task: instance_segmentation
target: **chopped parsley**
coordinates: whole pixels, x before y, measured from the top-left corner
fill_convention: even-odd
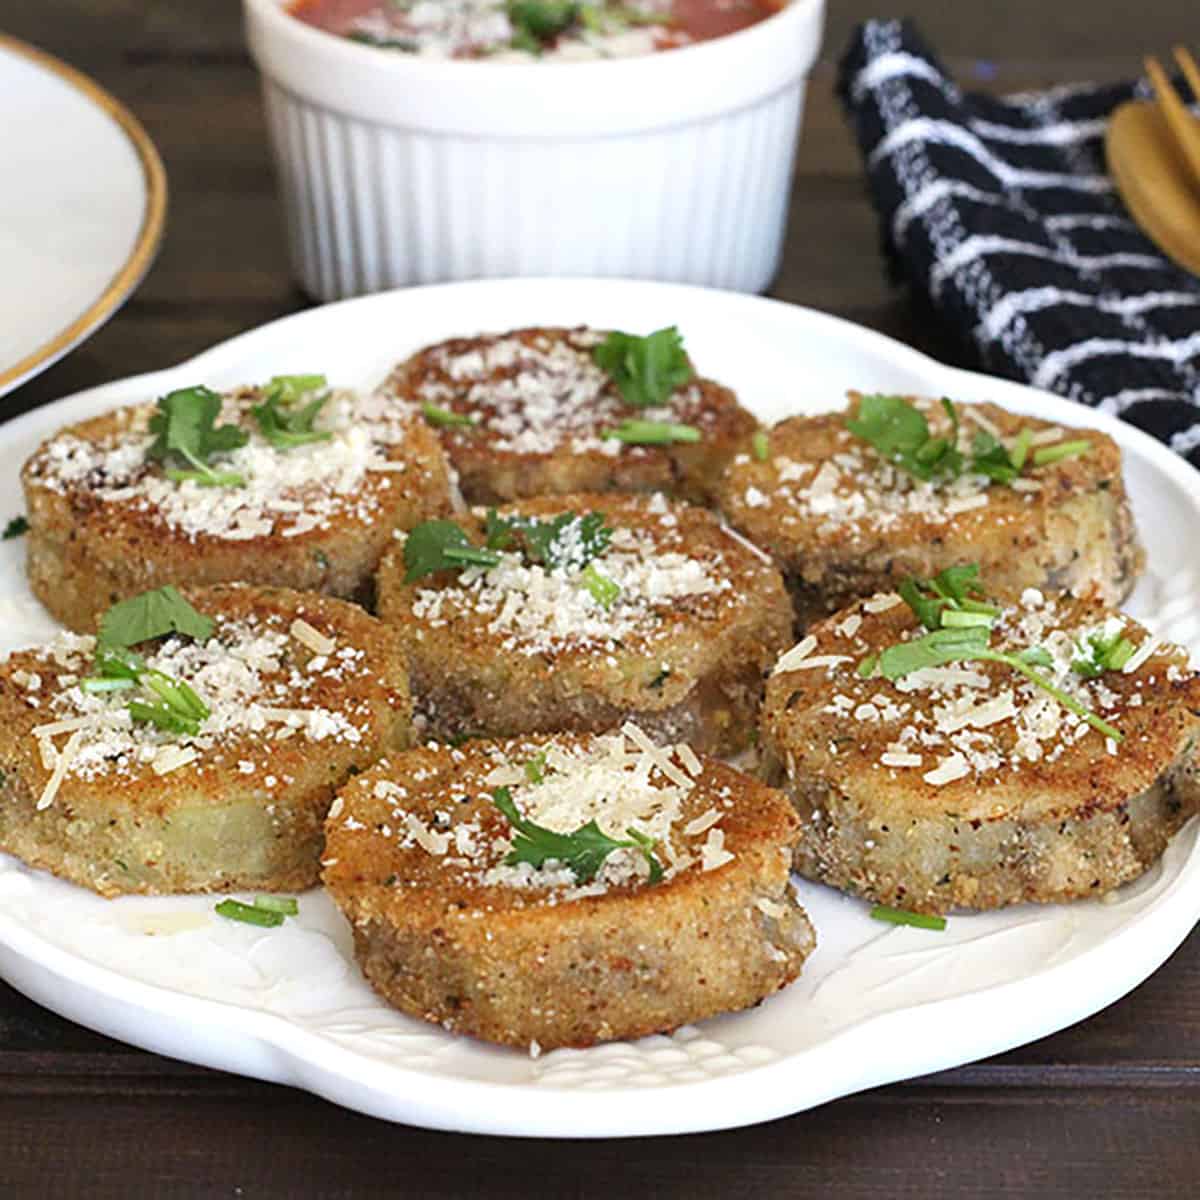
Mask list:
[[[894,644],[863,660],[857,668],[860,678],[878,673],[892,681],[922,669],[970,661],[989,661],[1008,665],[1107,737],[1120,741],[1122,733],[1034,668],[1053,666],[1053,659],[1045,648],[1035,646],[1016,652],[999,651],[991,646],[992,625],[1000,611],[972,597],[983,594],[977,580],[978,568],[972,564],[942,572],[933,581],[910,579],[900,585],[899,593],[929,631],[921,637]]]
[[[627,404],[634,408],[656,407],[666,403],[674,391],[691,380],[694,373],[683,347],[683,340],[676,326],[669,326],[643,337],[619,331],[610,332],[605,340],[593,349],[593,360],[613,381]]]
[[[176,482],[192,481],[203,486],[242,486],[246,481],[240,473],[215,470],[211,463],[213,456],[241,448],[249,441],[247,432],[232,424],[214,426],[222,407],[222,396],[203,385],[173,391],[157,400],[158,411],[150,419],[148,428],[156,437],[146,451],[147,459],[163,462],[166,476]]]
[[[752,435],[751,446],[753,456],[756,461],[763,462],[769,461],[770,453],[769,439],[766,431],[759,429]]]
[[[985,429],[975,430],[968,456],[959,450],[959,417],[957,408],[949,398],[941,398],[941,405],[951,423],[950,437],[934,437],[924,414],[906,397],[891,395],[863,395],[856,415],[845,420],[849,432],[869,443],[884,459],[921,481],[949,481],[966,474],[982,475],[997,484],[1010,485],[1027,465],[1042,466],[1088,452],[1091,444],[1084,439],[1043,447],[1030,454],[1033,432],[1026,428],[1019,431],[1010,449]]]
[[[919,913],[880,904],[872,907],[869,914],[871,918],[897,925],[904,925],[936,931],[944,931],[947,923],[945,917]]]
[[[29,528],[29,523],[24,515],[18,515],[8,521],[3,531],[2,536],[2,540],[11,540],[19,537],[25,534]]]
[[[477,425],[477,418],[470,414],[456,412],[427,401],[422,404],[422,412],[426,420],[431,424],[439,428],[468,427]]]
[[[655,445],[665,445],[677,443],[695,443],[701,440],[701,431],[694,426],[680,423],[630,419],[625,421],[619,426],[604,432],[601,436],[607,440],[615,439],[630,444]]]
[[[332,436],[331,432],[314,429],[314,421],[329,399],[326,377],[322,375],[275,376],[263,389],[263,401],[251,410],[258,423],[262,436],[274,449],[285,450],[315,442],[329,440]],[[302,399],[315,393],[315,397],[306,404],[301,405]]]
[[[510,867],[526,862],[538,870],[551,861],[559,863],[570,870],[578,883],[586,883],[595,878],[609,856],[617,850],[625,848],[640,850],[649,865],[651,883],[658,883],[663,877],[663,867],[653,852],[657,842],[633,829],[627,829],[628,842],[610,838],[599,828],[594,819],[569,834],[562,834],[523,818],[517,809],[508,788],[498,787],[492,791],[493,802],[514,829],[512,848],[503,861]]]

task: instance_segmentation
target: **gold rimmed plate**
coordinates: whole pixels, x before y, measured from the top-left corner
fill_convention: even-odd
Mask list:
[[[5,115],[0,155],[6,186],[0,190],[0,262],[7,299],[0,308],[0,396],[43,370],[99,329],[130,295],[149,268],[163,235],[167,197],[165,171],[155,148],[137,119],[96,82],[45,52],[0,33],[0,109]]]

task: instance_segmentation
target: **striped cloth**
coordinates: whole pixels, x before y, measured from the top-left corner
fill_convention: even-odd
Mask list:
[[[1200,279],[1166,260],[1132,222],[1106,169],[1102,142],[1109,112],[1123,100],[1149,94],[1145,81],[1112,86],[1074,85],[1000,98],[961,92],[909,22],[872,20],[857,31],[841,65],[838,87],[865,158],[869,188],[881,220],[885,245],[898,274],[921,291],[975,353],[984,369],[1044,388],[1126,419],[1200,466]]]

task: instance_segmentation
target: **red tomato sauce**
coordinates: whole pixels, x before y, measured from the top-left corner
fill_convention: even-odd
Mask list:
[[[672,0],[661,27],[657,25],[651,50],[667,50],[721,37],[744,29],[780,11],[788,0]],[[396,50],[416,50],[418,46],[406,44],[409,33],[404,27],[404,10],[383,0],[294,0],[288,11],[298,19],[325,31]],[[481,48],[468,46],[453,51],[452,57],[484,57],[498,47]],[[563,33],[562,38],[576,36],[583,27],[577,23]],[[551,37],[543,43],[542,48],[546,53],[554,49],[559,39]],[[502,13],[505,9],[502,0],[498,0],[497,7]],[[524,48],[514,41],[514,48]]]

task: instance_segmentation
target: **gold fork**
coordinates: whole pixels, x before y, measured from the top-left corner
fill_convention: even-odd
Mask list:
[[[1106,133],[1106,152],[1109,169],[1130,214],[1145,233],[1178,265],[1200,276],[1200,123],[1189,113],[1156,61],[1150,58],[1146,66],[1159,101],[1133,100],[1117,106],[1110,119]],[[1196,94],[1200,98],[1200,73],[1187,51],[1177,48],[1174,54]]]
[[[1200,188],[1200,122],[1187,108],[1158,61],[1153,57],[1146,57],[1145,66],[1169,129],[1184,161],[1190,169],[1194,183]],[[1174,56],[1190,86],[1196,99],[1200,102],[1200,70],[1188,50],[1180,45],[1173,48]]]

